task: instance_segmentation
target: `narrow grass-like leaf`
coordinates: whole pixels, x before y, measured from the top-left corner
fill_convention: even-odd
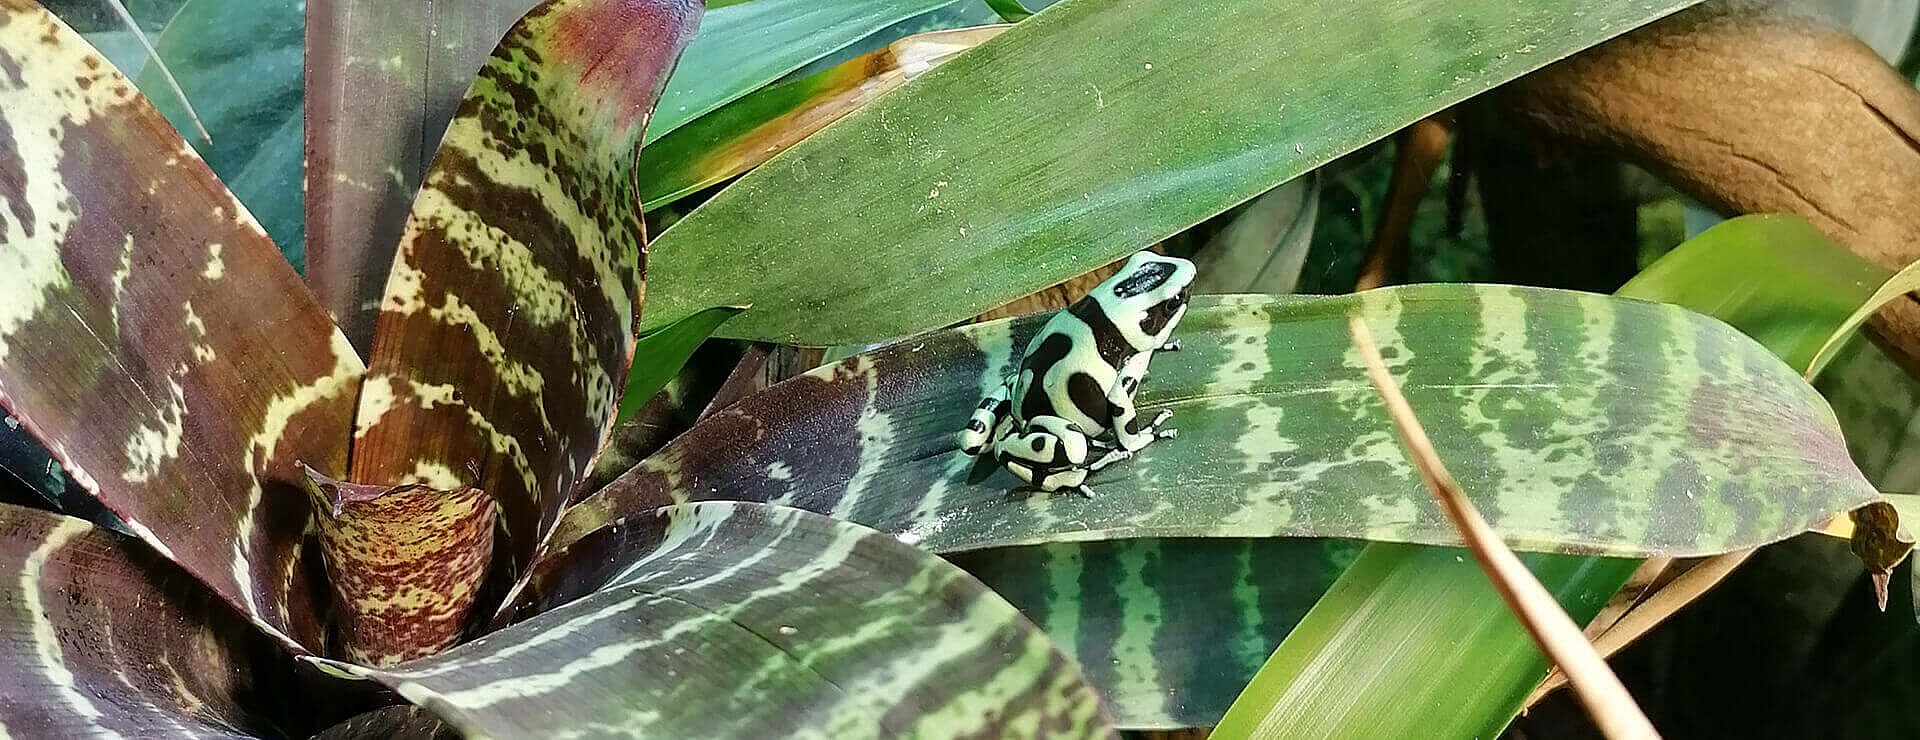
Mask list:
[[[1004,30],[1004,25],[916,34],[897,40],[887,47],[802,78],[766,86],[649,144],[640,164],[641,198],[649,210],[751,169],[855,109]]]
[[[611,428],[634,348],[634,323],[642,292],[644,228],[634,187],[634,158],[653,103],[700,16],[692,0],[550,0],[535,8],[507,34],[468,91],[416,199],[387,284],[360,406],[350,481],[373,485],[425,484],[444,491],[477,486],[499,500],[512,547],[496,549],[524,565],[555,520]]]
[[[1033,12],[1024,7],[1020,0],[986,0],[987,5],[1009,23],[1021,21],[1031,16]]]
[[[1863,324],[1883,307],[1915,290],[1920,290],[1920,261],[1907,266],[1891,276],[1852,314],[1834,330],[1810,360],[1804,375],[1810,380],[1818,375],[1844,343]]]
[[[952,564],[870,529],[793,509],[743,503],[708,502],[644,513],[580,546],[599,552],[590,571],[553,594],[551,611],[432,658],[381,671],[359,669],[473,736],[520,737],[561,729],[668,737],[838,737],[1111,736],[1104,710],[1076,666],[1010,605]]]
[[[257,224],[144,98],[64,24],[27,0],[4,0],[0,13],[0,129],[10,139],[0,160],[0,199],[9,204],[0,238],[0,258],[10,281],[0,305],[0,402],[141,539],[189,571],[271,633],[290,642],[316,643],[315,623],[308,605],[289,596],[308,510],[296,484],[296,461],[337,468],[345,463],[355,389],[364,366]]]
[[[1480,509],[1515,548],[1629,554],[1703,554],[1767,542],[1809,529],[1875,497],[1850,461],[1827,407],[1793,371],[1733,329],[1684,309],[1582,293],[1498,286],[1420,285],[1334,298],[1231,297],[1198,302],[1179,328],[1184,350],[1159,356],[1137,397],[1146,413],[1169,408],[1179,434],[1092,478],[1095,499],[1017,495],[1010,474],[967,484],[974,460],[956,451],[954,437],[980,396],[1002,381],[1038,318],[983,324],[918,337],[811,372],[718,413],[568,513],[556,546],[627,515],[678,500],[721,498],[777,502],[852,519],[942,551],[1079,539],[1161,536],[1333,536],[1434,543],[1458,541],[1386,431],[1369,422],[1380,410],[1346,342],[1346,315],[1365,315],[1410,397],[1432,421],[1465,431],[1439,442]]]
[[[678,373],[704,341],[722,324],[745,309],[741,307],[717,307],[699,313],[639,338],[636,343],[634,353],[636,359],[628,373],[625,390],[622,395],[619,419],[623,421],[633,416]]]
[[[0,737],[239,737],[271,731],[255,703],[278,671],[288,670],[277,647],[184,573],[140,545],[66,516],[0,504],[0,657]]]
[[[1171,729],[1212,726],[1281,641],[1348,565],[1364,544],[1347,540],[1257,538],[1249,539],[1140,539],[1064,543],[960,553],[950,557],[1016,606],[1076,660],[1111,709],[1116,726],[1127,729]]]
[[[307,231],[307,281],[335,316],[351,341],[364,352],[370,349],[385,278],[415,194],[462,96],[503,33],[538,0],[468,0],[434,3],[379,0],[307,0],[305,30],[304,214]]]
[[[663,233],[651,251],[656,278],[644,326],[654,328],[711,305],[754,305],[724,329],[723,335],[823,346],[888,340],[959,320],[1123,257],[1447,106],[1685,5],[1687,0],[1657,2],[1536,0],[1522,2],[1202,0],[1177,4],[1139,0],[1066,0],[826,129],[746,176]]]
[[[701,21],[699,34],[693,40],[661,99],[658,113],[645,135],[649,144],[675,129],[786,74],[865,37],[869,33],[907,18],[951,4],[958,0],[755,0],[744,3],[712,7]]]

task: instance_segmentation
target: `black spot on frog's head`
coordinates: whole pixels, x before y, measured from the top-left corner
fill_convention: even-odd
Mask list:
[[[1150,307],[1144,312],[1140,321],[1141,331],[1150,336],[1155,336],[1165,329],[1179,309],[1187,302],[1182,298],[1177,296],[1160,302]]]
[[[1114,286],[1114,294],[1120,298],[1126,298],[1142,294],[1158,288],[1166,282],[1175,272],[1175,265],[1167,262],[1147,262]]]

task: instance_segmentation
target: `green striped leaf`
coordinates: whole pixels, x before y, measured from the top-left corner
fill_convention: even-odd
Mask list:
[[[701,22],[701,31],[688,47],[682,64],[674,73],[645,139],[648,144],[691,121],[779,78],[783,75],[849,45],[882,28],[915,15],[953,4],[956,0],[757,0],[711,8]]]
[[[1038,319],[989,323],[915,338],[811,372],[717,414],[569,512],[553,543],[558,546],[633,512],[676,501],[715,498],[770,501],[849,518],[941,552],[1076,539],[1170,536],[1333,536],[1450,545],[1456,536],[1407,464],[1349,347],[1344,318],[1363,314],[1428,427],[1455,431],[1434,441],[1486,516],[1518,549],[1622,554],[1696,555],[1758,544],[1798,533],[1876,496],[1849,460],[1829,409],[1794,372],[1730,327],[1684,309],[1582,293],[1496,286],[1423,285],[1323,298],[1229,297],[1197,304],[1179,328],[1186,349],[1158,357],[1137,399],[1146,413],[1167,408],[1181,433],[1090,479],[1096,499],[1016,495],[1010,474],[966,483],[973,460],[955,451],[954,436],[979,397],[1002,380]]]
[[[1324,736],[1391,736],[1409,733],[1491,737],[1506,726],[1545,674],[1546,664],[1535,643],[1492,590],[1478,564],[1463,550],[1372,544],[1278,650],[1220,722],[1225,733],[1277,726]],[[1794,216],[1749,216],[1727,221],[1675,249],[1623,286],[1620,295],[1671,302],[1708,312],[1760,341],[1792,368],[1805,367],[1819,347],[1886,275]],[[1637,564],[1632,560],[1562,556],[1529,556],[1528,565],[1577,621],[1584,622],[1624,583]],[[1451,467],[1457,458],[1442,454]]]
[[[382,303],[353,445],[352,482],[381,485],[423,484],[442,491],[477,486],[499,502],[511,546],[495,549],[524,565],[552,525],[611,428],[635,344],[634,322],[641,296],[643,227],[634,182],[634,159],[651,107],[699,18],[692,0],[548,0],[510,30],[470,88],[415,199]]]
[[[9,286],[0,293],[0,400],[73,476],[156,550],[181,565],[266,630],[291,644],[318,645],[311,608],[289,595],[308,512],[297,482],[296,461],[337,469],[345,463],[354,391],[364,366],[258,225],[135,88],[62,23],[28,0],[4,0],[0,10],[0,131],[5,132],[0,156],[0,201],[7,203],[0,233],[0,257]]]
[[[651,251],[656,284],[642,325],[653,328],[713,305],[752,305],[722,335],[821,346],[868,343],[946,325],[1112,262],[1452,104],[1689,4],[1689,0],[1528,0],[1513,2],[1433,0],[1272,2],[1268,0],[1066,0],[854,113],[752,172],[662,233]]]
[[[273,688],[276,646],[185,574],[144,547],[66,516],[0,504],[0,628],[0,737],[235,737],[272,732],[257,700]]]
[[[600,734],[643,734],[660,737],[1111,736],[1104,710],[1076,666],[1011,606],[952,564],[863,527],[783,507],[715,501],[647,512],[581,546],[598,552],[590,568],[608,585],[554,591],[551,611],[438,656],[386,670],[343,668],[380,681],[472,736],[523,737],[566,728]]]
[[[1116,726],[1129,729],[1169,729],[1212,726],[1273,651],[1364,545],[1348,540],[1262,538],[1258,539],[1138,539],[1056,544],[961,553],[950,558],[1018,607],[1079,664],[1111,708]]]

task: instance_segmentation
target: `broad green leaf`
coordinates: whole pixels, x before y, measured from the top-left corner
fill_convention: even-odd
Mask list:
[[[276,733],[263,714],[262,695],[277,692],[287,666],[274,659],[278,648],[185,574],[144,547],[73,518],[0,503],[0,639],[0,735],[11,737],[236,737],[246,733]],[[328,707],[308,707],[310,715],[327,715]]]
[[[1067,0],[845,118],[747,175],[662,234],[650,252],[655,283],[643,327],[657,327],[709,306],[751,304],[755,308],[727,325],[723,335],[824,346],[886,340],[959,320],[1113,261],[1447,106],[1688,4],[1687,0],[1656,2],[1537,0],[1513,3],[1376,0],[1372,2],[1231,0],[1165,3],[1142,0]]]
[[[1228,731],[1298,721],[1327,736],[1388,736],[1399,727],[1489,737],[1507,725],[1547,668],[1535,644],[1488,585],[1484,574],[1466,551],[1373,544],[1309,616],[1304,627],[1288,637],[1222,721]],[[1789,366],[1804,367],[1818,347],[1870,293],[1877,280],[1858,280],[1860,260],[1794,216],[1748,216],[1727,221],[1678,247],[1621,288],[1620,295],[1672,302],[1714,315],[1759,340]],[[1578,621],[1587,618],[1623,584],[1637,562],[1604,558],[1557,556],[1530,558],[1529,566]],[[1451,429],[1450,424],[1428,418],[1433,405],[1414,402],[1430,429]],[[1449,467],[1472,461],[1441,451]],[[1402,711],[1379,712],[1381,706],[1407,707]],[[1478,486],[1461,479],[1471,493]],[[1755,393],[1750,401],[1773,397]]]
[[[0,126],[12,132],[11,158],[0,158],[0,199],[9,204],[0,250],[9,285],[0,306],[0,400],[67,470],[152,547],[176,562],[270,633],[291,644],[317,645],[317,625],[307,604],[289,595],[308,512],[296,483],[296,460],[337,469],[345,462],[361,362],[264,233],[198,158],[175,156],[187,146],[153,107],[66,26],[27,0],[0,1],[0,59],[11,72],[0,76]]]
[[[158,66],[145,63],[133,77],[137,85],[175,125],[272,238],[296,270],[304,265],[304,222],[301,202],[302,174],[301,156],[304,4],[298,0],[188,0],[153,41],[160,58],[176,78],[213,143],[201,140],[183,105],[168,86]]]
[[[619,420],[624,421],[632,417],[679,372],[705,340],[722,324],[745,309],[741,307],[718,307],[697,313],[671,325],[641,337],[636,342],[634,352],[635,359],[628,373],[625,390],[621,397]]]
[[[499,38],[536,0],[467,0],[433,3],[374,0],[309,0],[307,11],[304,204],[307,232],[306,279],[360,351],[370,352],[382,289],[411,204],[457,105]]]
[[[711,8],[702,20],[700,32],[686,49],[685,57],[671,79],[645,136],[649,144],[683,125],[779,78],[787,73],[850,44],[887,25],[953,3],[958,0],[757,0]]]
[[[1190,536],[1331,536],[1442,544],[1458,540],[1405,460],[1355,357],[1348,356],[1347,314],[1364,315],[1429,427],[1463,430],[1435,442],[1479,507],[1517,549],[1695,555],[1760,544],[1806,530],[1875,496],[1849,460],[1828,408],[1790,369],[1728,326],[1679,308],[1572,292],[1499,286],[1419,285],[1346,296],[1307,298],[1228,297],[1196,303],[1178,330],[1184,349],[1159,355],[1137,398],[1145,414],[1169,408],[1179,434],[1090,479],[1096,498],[1015,495],[1010,474],[967,484],[974,460],[956,451],[954,437],[982,394],[1001,383],[1039,319],[994,322],[924,335],[802,375],[715,415],[570,511],[553,541],[556,546],[632,514],[675,501],[714,498],[769,501],[829,513],[899,535],[938,552],[1078,539]]]
[[[1213,730],[1218,737],[1384,738],[1389,737],[1496,738],[1547,668],[1545,661],[1472,558],[1465,550],[1378,543],[1370,545],[1303,619]],[[1521,557],[1577,622],[1586,622],[1603,606],[1637,565],[1633,560],[1530,554]]]
[[[1618,294],[1679,304],[1722,319],[1767,346],[1796,370],[1806,371],[1819,349],[1851,313],[1861,306],[1893,273],[1845,249],[1800,217],[1789,215],[1750,215],[1724,221],[1680,245],[1624,285]]]
[[[813,75],[769,85],[692,122],[649,145],[640,163],[641,198],[649,210],[751,169],[860,106],[999,33],[1005,27],[989,27],[930,32],[899,39],[883,49],[850,60]]]
[[[1212,726],[1273,650],[1358,553],[1364,543],[1345,540],[1260,538],[1252,539],[1138,539],[1066,543],[962,553],[950,557],[1020,609],[1080,665],[1113,712],[1115,725],[1127,729],[1167,729]]]
[[[585,475],[613,420],[635,346],[634,319],[640,305],[644,230],[634,185],[634,161],[649,110],[700,17],[689,0],[548,0],[513,26],[473,82],[422,182],[388,280],[361,400],[350,473],[321,469],[322,473],[370,485],[424,484],[440,490],[477,486],[498,501],[511,546],[496,549],[524,567]]]
[[[669,737],[832,737],[1111,736],[1104,710],[1075,665],[1020,613],[954,565],[872,530],[790,508],[712,501],[647,512],[581,546],[597,554],[572,583],[588,589],[561,588],[540,615],[443,654],[387,670],[347,668],[388,685],[471,736],[526,737],[562,729]]]
[[[1288,294],[1295,293],[1311,246],[1320,198],[1319,176],[1310,173],[1273,189],[1230,212],[1231,219],[1191,256],[1199,271],[1192,290],[1198,294],[1243,293]]]

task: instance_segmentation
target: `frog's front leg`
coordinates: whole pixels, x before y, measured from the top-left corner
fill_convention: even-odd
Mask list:
[[[1111,419],[1111,429],[1119,447],[1094,462],[1090,468],[1097,470],[1129,457],[1156,439],[1177,436],[1177,430],[1159,428],[1171,415],[1170,411],[1162,410],[1143,429],[1133,429],[1138,414],[1133,397],[1140,381],[1146,374],[1151,353],[1141,353],[1129,358],[1123,365],[1107,397]]]

